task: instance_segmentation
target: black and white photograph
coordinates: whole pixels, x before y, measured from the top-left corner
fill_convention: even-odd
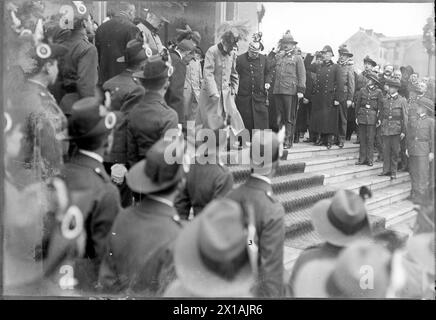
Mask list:
[[[0,179],[0,299],[19,300],[167,300],[173,303],[167,318],[189,315],[190,319],[241,316],[251,319],[266,319],[267,300],[300,300],[307,299],[352,300],[385,299],[436,300],[435,288],[434,169],[435,107],[435,6],[433,1],[345,2],[269,2],[6,0],[1,2],[0,91],[1,100]],[[195,305],[196,299],[227,299],[234,304]]]

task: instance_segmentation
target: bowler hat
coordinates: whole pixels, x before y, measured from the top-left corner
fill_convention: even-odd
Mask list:
[[[392,87],[395,87],[399,88],[401,87],[401,83],[400,80],[391,78],[387,78],[385,82],[385,85]]]
[[[93,138],[103,136],[109,133],[115,126],[117,119],[117,113],[108,111],[104,106],[102,106],[99,99],[95,97],[86,97],[74,103],[71,111],[72,115],[69,124],[69,139],[75,140],[79,140]]]
[[[425,271],[431,274],[435,275],[435,237],[434,233],[423,233],[418,235],[413,236],[408,242],[407,247],[407,252],[420,266]]]
[[[183,152],[176,152],[176,158],[174,163],[170,163],[169,159],[165,159],[166,156],[173,156],[165,153],[173,147],[180,148],[180,145],[172,145],[172,143],[161,139],[150,148],[146,154],[146,158],[135,164],[128,172],[126,176],[127,184],[132,191],[143,194],[148,194],[153,193],[167,189],[179,182],[183,176],[182,160]]]
[[[364,202],[360,196],[353,192],[348,190],[340,190],[330,199],[321,200],[313,206],[311,214],[312,221],[316,231],[320,234],[321,238],[334,245],[342,247],[347,245],[351,240],[371,238],[371,231]]]
[[[253,275],[248,254],[246,229],[243,224],[243,212],[241,206],[233,200],[224,198],[211,201],[196,218],[182,230],[175,244],[174,258],[176,273],[185,288],[194,295],[204,297],[233,297],[250,296],[250,290],[254,282]]]
[[[169,61],[165,61],[161,55],[154,55],[148,59],[144,66],[142,70],[137,72],[133,73],[133,77],[142,79],[147,80],[156,80],[161,79],[168,78],[172,75],[173,71],[173,67]]]
[[[148,58],[152,56],[152,52],[148,44],[144,43],[143,42],[136,39],[133,39],[128,42],[126,46],[125,51],[123,56],[118,58],[116,61],[121,63],[126,62],[126,63],[139,62],[137,63],[144,61]]]
[[[376,61],[375,61],[372,59],[367,55],[364,59],[363,62],[364,60],[364,64],[367,63],[371,65],[373,66],[371,67],[375,67],[377,65]]]
[[[309,262],[301,268],[296,275],[293,290],[295,297],[328,298],[386,298],[391,282],[391,255],[388,250],[380,245],[374,244],[368,241],[356,241],[343,250],[337,259],[330,259],[314,260]],[[372,279],[366,283],[363,280],[366,273]]]
[[[320,52],[322,53],[329,52],[334,56],[333,50],[332,50],[331,46],[327,45],[325,46],[324,46],[322,50]]]
[[[338,51],[339,53],[339,55],[345,55],[349,57],[353,57],[353,55],[348,49],[346,45],[341,45],[343,46],[340,46]]]

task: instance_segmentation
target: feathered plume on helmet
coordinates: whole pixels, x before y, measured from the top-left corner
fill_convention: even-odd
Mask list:
[[[180,42],[185,39],[194,41],[198,46],[201,41],[201,36],[199,32],[197,31],[193,31],[190,27],[190,26],[186,24],[185,29],[176,29],[176,31],[178,34],[177,38],[176,39],[177,42]]]
[[[250,42],[250,47],[253,47],[253,44],[258,43],[259,43],[259,51],[263,51],[264,49],[264,48],[263,44],[261,40],[262,40],[262,36],[263,36],[262,32],[257,32],[252,35],[252,39],[253,39],[251,43]]]
[[[224,40],[227,38],[228,39],[232,39],[236,42],[240,40],[246,40],[248,36],[250,33],[250,24],[248,20],[244,21],[241,21],[225,22],[219,26],[217,30],[217,34],[218,38],[220,38]]]

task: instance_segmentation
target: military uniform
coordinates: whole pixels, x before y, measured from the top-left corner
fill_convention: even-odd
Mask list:
[[[297,93],[305,94],[306,78],[306,71],[301,56],[290,53],[279,52],[279,53],[275,55],[275,59],[272,63],[271,69],[275,69],[275,77],[273,93],[274,95],[274,102],[279,114],[279,126],[285,125],[286,131],[286,136],[285,140],[291,147],[293,142],[293,135],[295,128],[296,122],[297,106],[298,102]],[[266,82],[270,82],[270,77],[268,77]]]
[[[275,76],[276,72],[275,68],[270,68],[273,63],[275,55],[273,51],[268,54],[267,59],[267,63],[270,65],[269,72],[267,75],[267,79],[270,83],[270,87],[268,91],[267,92],[268,109],[269,127],[272,131],[277,132],[279,131],[278,122],[277,123],[278,117],[278,112],[274,102],[273,93],[275,82]]]
[[[68,52],[64,55],[59,64],[60,68],[59,77],[60,86],[63,91],[60,95],[62,98],[59,105],[68,118],[71,114],[71,108],[74,103],[79,100],[86,97],[91,97],[95,95],[95,91],[98,80],[98,56],[96,47],[88,41],[87,36],[80,30],[73,30],[70,35],[67,41],[62,44],[68,47]]]
[[[338,66],[344,87],[343,88],[344,92],[343,99],[340,103],[339,108],[338,131],[338,141],[343,144],[346,137],[347,129],[348,115],[348,111],[349,107],[347,107],[346,101],[353,101],[354,94],[355,90],[355,78],[352,64],[346,63],[344,64],[338,63]]]
[[[193,208],[194,217],[195,216],[200,213],[207,204],[214,199],[225,196],[233,187],[233,177],[228,168],[221,163],[214,164],[210,163],[200,164],[201,163],[196,163],[191,166],[186,178],[186,183],[185,187],[176,198],[175,205],[178,212],[181,217],[187,219],[190,213],[190,209]]]
[[[259,281],[257,291],[257,297],[278,297],[283,296],[284,292],[283,281],[283,253],[285,232],[284,227],[284,208],[273,196],[273,192],[270,182],[265,180],[266,178],[253,175],[244,184],[229,193],[226,197],[241,203],[245,201],[253,205],[255,213],[255,224],[258,238],[259,256]]]
[[[63,157],[67,154],[69,143],[64,140],[67,135],[67,119],[51,94],[43,84],[37,81],[29,79],[25,84],[22,93],[24,103],[28,108],[26,112],[28,116],[25,124],[23,144],[21,150],[23,163],[26,163],[29,168],[37,170],[37,175],[41,174],[44,179],[58,174],[63,164]]]
[[[422,202],[429,198],[430,166],[429,153],[434,153],[434,119],[426,115],[417,116],[410,119],[407,126],[407,147],[409,158],[409,169],[412,185],[412,199],[417,202]]]
[[[105,292],[133,294],[143,296],[158,296],[162,294],[162,290],[176,277],[173,267],[173,244],[181,230],[181,226],[178,221],[179,218],[175,209],[169,205],[147,197],[142,200],[138,205],[128,208],[117,217],[108,240],[108,250],[101,265],[99,281]]]
[[[138,104],[134,106],[128,117],[127,132],[127,162],[131,166],[144,158],[146,153],[154,143],[164,136],[166,131],[170,129],[178,129],[178,117],[176,112],[166,104],[164,98],[155,92],[149,91],[143,97]]]
[[[407,120],[406,115],[407,103],[406,99],[397,94],[394,96],[387,95],[383,100],[383,106],[379,114],[379,119],[381,122],[381,133],[383,144],[383,156],[384,160],[383,165],[383,174],[391,173],[391,176],[395,176],[397,171],[397,165],[400,149],[400,135],[401,133],[405,134]]]
[[[374,142],[377,118],[379,110],[382,108],[383,100],[382,91],[374,85],[371,89],[368,85],[361,89],[357,95],[355,108],[359,129],[360,144],[359,163],[373,164]]]
[[[137,27],[143,35],[145,42],[147,42],[152,50],[154,55],[155,54],[159,53],[163,50],[163,46],[160,38],[158,32],[160,31],[154,27],[149,23],[147,21],[143,21],[137,25]]]
[[[294,297],[294,291],[293,289],[295,281],[299,271],[308,263],[315,260],[324,260],[322,259],[334,260],[338,257],[343,248],[338,246],[333,245],[327,242],[326,242],[319,245],[305,249],[299,256],[294,265],[290,279],[287,286],[287,295]]]

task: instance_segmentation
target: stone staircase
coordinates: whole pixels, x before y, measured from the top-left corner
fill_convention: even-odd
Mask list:
[[[310,209],[317,201],[332,197],[338,189],[349,189],[357,192],[361,186],[366,186],[372,190],[374,196],[366,202],[372,229],[376,232],[388,229],[400,232],[406,237],[411,233],[411,229],[416,219],[416,212],[412,203],[406,199],[410,193],[410,179],[408,173],[398,172],[396,180],[390,180],[390,177],[380,177],[376,175],[381,172],[382,164],[375,162],[373,167],[354,165],[358,157],[359,146],[347,142],[342,150],[334,145],[329,151],[325,148],[306,143],[295,144],[288,152],[286,160],[281,160],[279,169],[276,175],[272,180],[273,188],[276,197],[283,205],[285,209],[285,224],[286,230],[284,264],[286,270],[290,272],[295,261],[301,251],[310,246],[322,242],[312,225],[310,217]],[[233,174],[236,185],[243,183],[249,175],[249,166],[231,165],[229,167]],[[245,149],[241,152],[234,152],[226,155],[236,161],[236,157],[248,157],[249,150]]]

